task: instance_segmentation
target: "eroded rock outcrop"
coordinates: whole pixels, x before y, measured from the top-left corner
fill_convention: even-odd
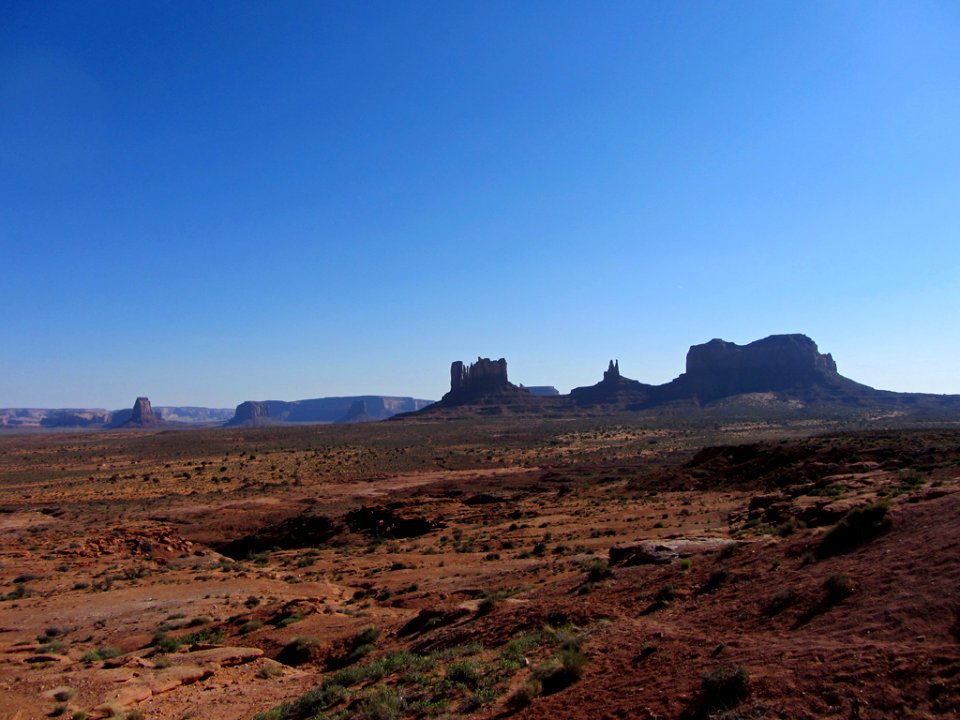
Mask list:
[[[146,425],[155,424],[159,418],[156,417],[151,405],[150,400],[146,397],[138,397],[133,405],[131,417],[129,423],[139,425]]]
[[[131,410],[124,410],[113,413],[109,426],[115,428],[144,427],[148,427],[156,425],[160,423],[161,419],[158,414],[154,412],[148,397],[138,397]]]
[[[576,388],[571,391],[571,399],[579,406],[605,405],[643,402],[647,400],[652,387],[631,379],[624,377],[620,374],[619,361],[611,360],[608,365],[608,369],[604,372],[602,381],[592,386]]]
[[[528,396],[530,394],[509,382],[507,372],[507,361],[503,358],[496,360],[478,357],[477,362],[467,365],[460,361],[454,361],[451,365],[451,376],[450,391],[444,395],[439,404],[448,406],[473,403],[485,398],[518,395]]]
[[[451,387],[450,394],[481,394],[493,392],[510,385],[507,373],[507,363],[504,358],[494,361],[488,358],[482,358],[478,357],[477,362],[466,366],[462,361],[454,361],[451,365]]]

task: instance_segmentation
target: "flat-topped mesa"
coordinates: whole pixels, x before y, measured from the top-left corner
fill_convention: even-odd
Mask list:
[[[138,397],[135,402],[132,409],[130,418],[128,423],[138,425],[150,425],[155,424],[158,420],[152,408],[150,401],[147,397]]]
[[[770,336],[743,346],[717,339],[704,344],[691,346],[686,359],[686,372],[672,383],[682,385],[684,390],[697,394],[703,400],[735,394],[802,388],[837,377],[837,367],[831,355],[820,353],[815,342],[803,334]]]
[[[267,402],[253,401],[245,401],[236,407],[234,416],[227,424],[228,426],[243,425],[241,424],[252,425],[262,424],[270,421],[270,410]]]

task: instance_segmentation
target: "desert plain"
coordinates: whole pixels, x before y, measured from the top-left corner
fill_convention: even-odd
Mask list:
[[[715,417],[696,422],[634,414],[597,418],[431,418],[336,426],[6,434],[0,436],[0,718],[302,719],[311,718],[912,718],[957,717],[960,696],[960,428],[946,420],[902,427],[890,419],[748,422]]]

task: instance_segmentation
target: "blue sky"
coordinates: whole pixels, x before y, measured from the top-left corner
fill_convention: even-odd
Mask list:
[[[960,6],[952,2],[204,2],[7,2],[0,4],[0,271],[2,279],[0,406],[123,408],[145,393],[156,405],[232,406],[246,399],[284,399],[373,393],[438,398],[447,388],[450,360],[505,356],[514,382],[556,385],[561,391],[598,381],[608,359],[619,358],[625,376],[662,383],[682,372],[686,347],[718,336],[741,344],[775,333],[805,332],[835,357],[842,374],[886,390],[960,393],[960,42]]]

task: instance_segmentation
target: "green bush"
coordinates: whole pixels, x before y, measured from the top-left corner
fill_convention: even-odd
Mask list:
[[[248,634],[257,630],[263,627],[263,623],[258,620],[251,620],[241,625],[238,632],[242,635]]]
[[[463,685],[475,690],[481,682],[481,673],[476,664],[468,660],[464,660],[451,664],[446,668],[445,675],[446,679],[451,682]]]
[[[531,678],[538,682],[544,694],[551,694],[563,689],[580,679],[588,659],[582,651],[569,649],[562,651],[534,670]]]
[[[397,691],[382,687],[378,687],[365,694],[359,702],[353,715],[358,720],[398,720],[406,708],[406,704],[403,698]]]
[[[597,558],[589,562],[584,569],[587,571],[587,582],[596,583],[611,576],[612,572],[606,560]]]
[[[363,628],[355,635],[352,641],[352,645],[355,647],[363,645],[367,645],[375,643],[382,633],[382,631],[379,627],[371,625]]]
[[[844,553],[862,545],[870,541],[887,530],[892,522],[889,511],[889,505],[885,502],[880,502],[851,510],[829,531],[825,534],[817,551],[818,557],[824,558]]]
[[[154,637],[153,646],[156,652],[161,653],[173,653],[178,651],[182,643],[178,638],[160,633]]]

